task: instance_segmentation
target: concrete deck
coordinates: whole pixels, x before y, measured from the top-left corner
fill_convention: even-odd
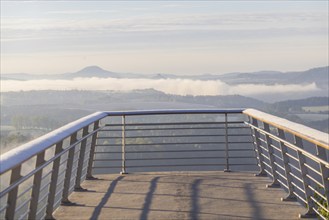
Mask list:
[[[141,173],[122,175],[115,174],[109,175],[98,175],[99,180],[91,180],[83,182],[83,187],[89,190],[86,192],[75,192],[70,196],[70,200],[78,204],[75,206],[60,206],[53,215],[57,220],[64,219],[138,219],[142,220],[149,219],[281,219],[298,219],[298,214],[307,210],[295,202],[283,202],[279,199],[285,196],[285,192],[279,188],[265,188],[271,181],[266,177],[255,177],[252,173],[242,172],[233,172],[229,173],[221,172],[162,172],[160,173]]]

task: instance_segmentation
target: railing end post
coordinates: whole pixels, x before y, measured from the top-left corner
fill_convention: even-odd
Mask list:
[[[98,180],[100,178],[97,178],[91,175],[88,175],[86,178],[86,180]]]
[[[312,212],[308,211],[304,214],[299,214],[299,216],[297,217],[302,218],[316,218],[317,216],[315,212]]]
[[[127,172],[124,170],[120,172],[120,175],[125,175],[129,173]]]
[[[267,183],[266,188],[280,188],[281,187],[279,183],[270,183],[272,184],[268,184]]]
[[[293,202],[297,201],[297,197],[292,195],[288,195],[284,198],[281,198],[281,201]]]
[[[258,173],[253,175],[255,175],[257,177],[266,177],[267,175],[267,173],[263,170]]]
[[[85,192],[89,190],[80,186],[79,187],[75,187],[74,190],[76,192]]]

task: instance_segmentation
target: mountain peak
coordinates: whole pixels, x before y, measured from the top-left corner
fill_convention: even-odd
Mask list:
[[[98,66],[94,65],[95,66],[88,66],[84,68],[77,72],[78,73],[100,73],[109,72],[103,69]]]

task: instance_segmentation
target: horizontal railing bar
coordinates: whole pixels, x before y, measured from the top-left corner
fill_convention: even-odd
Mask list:
[[[30,211],[29,209],[19,217],[18,220],[21,220],[26,219],[26,218],[28,215]]]
[[[303,202],[305,203],[303,204],[307,204],[307,201],[301,196],[296,192],[294,190],[292,193]]]
[[[226,150],[224,149],[206,149],[202,150],[170,150],[164,151],[166,150],[148,151],[128,151],[124,152],[127,154],[132,153],[168,153],[185,152],[222,152]],[[120,154],[123,152],[113,151],[106,151],[102,152],[95,152],[95,154],[103,154],[120,153]],[[235,151],[253,151],[255,150],[249,149],[240,149],[234,150],[232,149],[228,151],[230,151],[234,152]]]
[[[181,122],[163,123],[125,123],[125,125],[127,128],[131,126],[136,126],[134,127],[143,126],[164,126],[179,125],[177,126],[186,125],[211,125],[230,124],[242,124],[245,122],[243,121],[228,121],[227,123],[223,121],[215,122],[206,122],[202,121],[204,122]],[[123,124],[105,124],[105,127],[119,127],[123,126]],[[138,130],[138,128],[135,129]]]
[[[125,136],[125,139],[140,138],[169,138],[186,137],[225,137],[225,135],[217,134],[213,134],[211,135],[149,135],[131,136]],[[107,137],[97,137],[97,139],[120,139],[123,137],[119,136],[117,137],[111,136]]]
[[[222,159],[227,158],[224,156],[219,156],[215,157],[189,157],[165,158],[126,158],[127,161],[133,161],[156,160],[173,160],[194,159]],[[93,161],[121,161],[121,159],[96,159]],[[255,157],[239,156],[234,157],[230,156],[229,159],[233,159],[248,158],[253,158]]]
[[[125,129],[125,131],[145,131],[162,130],[189,130],[187,129],[197,130],[201,129],[202,130],[208,130],[217,129],[215,130],[225,129],[224,125],[223,127],[189,127],[165,128],[147,128],[129,129]],[[247,126],[228,126],[228,129],[249,129],[249,127]],[[123,130],[121,129],[103,129],[98,132],[105,132],[112,131],[110,132],[116,131],[120,132]]]
[[[325,207],[316,199],[312,196],[309,197],[319,206],[324,210],[327,212],[329,212],[329,210]]]
[[[126,164],[126,168],[137,168],[150,167],[148,168],[157,167],[166,167],[183,166],[225,166],[226,164],[224,163],[222,164],[179,164],[155,165],[145,165],[127,166]],[[94,169],[109,168],[121,168],[121,166],[93,166]],[[230,166],[254,166],[258,164],[256,164],[230,164]]]
[[[126,136],[125,139],[140,138],[168,138],[185,137],[224,137],[227,135],[218,134],[214,134],[212,135],[159,135],[135,136]],[[103,137],[98,137],[96,138],[101,140],[104,139],[120,139],[123,137],[119,136],[110,136],[106,137],[102,136]],[[249,134],[241,134],[243,135],[235,134],[229,134],[228,137],[237,137],[235,136],[242,137],[246,137],[251,135]]]
[[[320,218],[324,220],[329,220],[321,214],[315,207],[312,207],[312,210],[316,213],[318,217],[322,217]]]
[[[59,166],[61,166],[65,163],[67,162],[68,158],[65,158],[64,160],[60,162]]]
[[[61,178],[61,180],[57,182],[56,187],[56,189],[64,183],[65,179],[64,177],[62,180]]]
[[[56,191],[55,198],[62,193],[63,193],[63,186],[60,190],[59,189],[57,193]],[[59,186],[58,184],[57,186]],[[56,186],[56,188],[57,188],[57,187]]]
[[[184,145],[207,144],[225,144],[226,142],[219,141],[215,142],[217,141],[210,142],[210,141],[208,142],[180,142],[162,143],[152,143],[134,144],[128,144],[124,145],[127,147],[132,146],[153,146],[158,145],[156,146],[163,145]],[[114,147],[123,146],[120,144],[98,144],[95,146],[100,147],[112,146]],[[230,141],[229,144],[250,144],[253,142],[249,142],[241,141],[242,142],[234,141]]]
[[[285,171],[285,168],[283,167],[275,161],[274,160],[274,164],[279,168],[284,171]]]
[[[306,173],[306,177],[307,177],[311,180],[318,185],[323,188],[324,187],[322,183],[321,183],[317,180],[312,177],[311,175],[307,174]]]
[[[129,129],[128,128],[124,130],[127,131],[155,131],[170,130],[170,131],[174,129],[172,128],[147,128]],[[204,130],[219,129],[225,129],[225,127],[194,127],[196,128],[190,127],[179,127],[181,128],[176,128],[173,130],[186,130],[190,129],[195,130],[200,129]],[[105,132],[109,131],[113,132],[116,131],[120,132],[123,130],[121,129],[104,129],[100,132]]]
[[[38,203],[39,203],[43,200],[49,196],[49,192],[46,192],[48,193],[44,193],[46,194],[44,195],[40,198],[39,197]]]
[[[263,150],[268,153],[268,149],[265,147],[261,145],[258,146]],[[255,142],[254,141],[254,143],[255,143]]]
[[[294,187],[298,189],[305,194],[305,190],[298,186],[295,182],[291,182],[291,183]]]
[[[44,187],[41,187],[39,191],[41,192],[42,191],[46,188],[49,187],[49,183],[51,183],[51,181],[47,182],[47,183],[42,186]]]
[[[279,148],[273,144],[270,145],[270,146],[280,152],[281,152],[281,149]],[[271,138],[271,140],[272,140],[272,139]]]
[[[75,187],[74,183],[71,187],[70,185],[69,191],[73,191],[73,190]]]
[[[280,183],[281,187],[282,186],[287,189],[288,189],[288,186],[284,183],[282,183],[284,182],[279,179],[276,180]]]
[[[34,186],[33,184],[27,188],[17,196],[16,200],[17,200],[32,189]]]
[[[274,171],[280,176],[282,177],[280,178],[284,178],[282,179],[287,180],[287,178],[281,173],[277,170]]]
[[[322,174],[317,170],[306,163],[303,164],[307,167],[307,168],[311,170],[320,176],[322,176]]]
[[[32,199],[32,197],[29,198],[23,202],[17,207],[16,206],[15,212],[16,212],[28,204]]]
[[[283,160],[280,156],[276,154],[272,154],[274,157],[281,161],[283,161]]]
[[[260,153],[261,155],[269,161],[270,161],[269,157],[263,153]]]
[[[48,177],[49,177],[50,174],[52,174],[53,170],[52,168],[46,175],[43,175],[41,181],[42,181]]]
[[[323,195],[315,189],[310,185],[307,186],[315,193],[319,196],[326,201],[327,199],[323,196],[325,195]]]
[[[46,203],[40,208],[39,209],[36,216],[38,216],[41,212],[45,212],[45,208],[46,208],[48,204]],[[42,219],[44,218],[39,218]]]
[[[55,202],[53,207],[57,207],[60,206],[61,202],[61,199],[59,199],[59,200]]]
[[[303,180],[294,174],[295,173],[289,172],[289,174],[301,183],[303,183]]]
[[[299,168],[294,165],[290,163],[288,163],[289,166],[300,173],[301,173],[301,172],[300,168]]]
[[[164,110],[144,110],[124,111],[109,111],[104,113],[107,113],[109,117],[110,116],[127,116],[148,115],[177,115],[184,114],[182,115],[191,114],[240,114],[245,110],[243,109],[202,109],[204,110],[196,109],[166,109]]]
[[[273,175],[269,170],[265,169],[264,170],[265,172],[272,177],[273,177]]]
[[[259,137],[260,138],[256,138],[261,142],[267,144],[266,140],[263,139]]]
[[[132,146],[144,146],[161,145],[178,145],[183,144],[181,145],[192,144],[223,144],[226,142],[180,142],[182,143],[177,142],[174,142],[170,143],[152,143],[136,144],[128,144],[124,145],[127,147]],[[100,147],[111,146],[115,147],[122,146],[121,144],[98,144],[95,146]]]
[[[272,166],[267,163],[264,161],[262,161],[264,165],[265,165],[269,168],[272,169]]]
[[[298,162],[298,158],[297,158],[289,153],[286,152],[285,155],[294,160],[297,162]]]

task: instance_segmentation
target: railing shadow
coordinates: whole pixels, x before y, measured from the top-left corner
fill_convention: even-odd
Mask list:
[[[256,200],[253,192],[253,188],[251,183],[248,183],[244,184],[244,191],[248,202],[251,206],[252,212],[252,219],[259,220],[264,218],[262,211],[259,205],[259,201]]]
[[[118,182],[122,180],[125,177],[123,176],[119,176],[119,177],[112,181],[107,191],[101,201],[95,208],[92,214],[90,219],[94,220],[98,219],[99,216],[101,212],[101,210],[105,205],[111,196],[114,191],[115,188]]]
[[[157,181],[158,181],[160,177],[156,177],[152,179],[151,182],[148,193],[147,194],[145,198],[142,210],[142,212],[139,219],[141,220],[145,220],[149,217],[148,216],[150,209],[152,201],[153,196],[157,186]]]
[[[197,180],[194,180],[191,186],[191,209],[189,215],[190,213],[190,219],[192,220],[196,220],[198,219],[198,215],[200,211],[199,200],[199,187],[201,183],[204,180],[200,179],[195,179]]]

